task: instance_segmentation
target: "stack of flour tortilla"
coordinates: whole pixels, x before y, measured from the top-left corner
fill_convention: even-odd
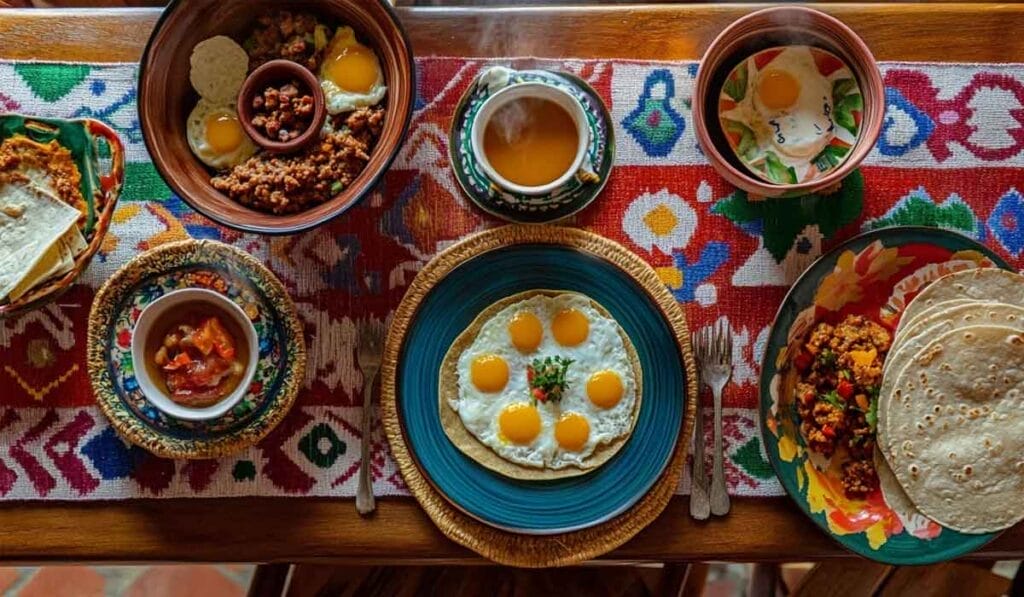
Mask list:
[[[876,465],[885,499],[896,511],[917,511],[945,527],[967,533],[987,533],[1007,528],[1024,518],[1024,276],[995,268],[976,268],[940,278],[924,289],[906,308],[884,366],[883,383],[879,394]]]
[[[2,184],[0,188],[0,303],[17,300],[45,282],[64,275],[74,268],[75,258],[87,249],[87,243],[78,225],[81,212],[63,201],[48,187],[36,182]]]

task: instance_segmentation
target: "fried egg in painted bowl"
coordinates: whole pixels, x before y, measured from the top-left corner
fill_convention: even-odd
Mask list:
[[[815,179],[830,171],[845,160],[858,137],[862,120],[863,98],[856,78],[842,60],[826,50],[806,45],[792,45],[765,49],[740,62],[727,77],[719,96],[718,117],[731,149],[747,168],[762,179],[775,184],[794,184]]]
[[[537,290],[512,295],[485,308],[451,346],[441,365],[439,388],[440,417],[446,434],[459,450],[486,468],[511,478],[525,480],[546,480],[572,477],[591,471],[610,460],[630,437],[640,405],[642,377],[636,350],[620,326],[602,306],[581,293]]]

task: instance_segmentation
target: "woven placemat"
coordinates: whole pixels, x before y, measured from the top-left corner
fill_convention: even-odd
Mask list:
[[[566,566],[597,557],[623,544],[658,517],[679,485],[693,424],[698,393],[695,362],[692,355],[686,319],[678,304],[650,266],[620,245],[591,232],[567,227],[514,225],[490,230],[468,238],[441,252],[419,272],[395,314],[386,343],[382,379],[383,422],[393,456],[409,489],[442,532],[452,540],[500,564],[525,567]],[[636,505],[608,522],[582,530],[561,534],[540,536],[511,533],[483,524],[452,505],[432,484],[419,468],[408,447],[397,409],[396,382],[398,360],[407,331],[420,304],[432,288],[453,269],[470,258],[500,248],[519,244],[553,244],[575,248],[606,260],[626,272],[645,289],[674,330],[686,372],[686,408],[683,427],[670,462],[656,483]]]

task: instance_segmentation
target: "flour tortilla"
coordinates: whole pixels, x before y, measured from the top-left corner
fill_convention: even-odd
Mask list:
[[[873,459],[883,498],[888,507],[906,520],[910,520],[916,515],[923,516],[902,488],[885,458],[878,444],[876,443]]]
[[[1024,332],[1006,326],[976,325],[947,331],[921,349],[895,380],[901,396],[887,402],[889,435],[887,450],[898,458],[892,470],[907,495],[924,515],[947,527],[967,533],[984,533],[1002,530],[1024,519],[1024,410]]]
[[[244,49],[231,38],[222,35],[209,38],[199,43],[193,48],[190,58],[190,82],[201,97],[215,104],[227,104],[235,102],[240,89],[248,73],[249,58]]]
[[[997,268],[980,267],[958,272],[939,278],[924,288],[907,307],[901,319],[909,324],[919,313],[940,302],[959,299],[970,299],[986,301],[997,301],[1024,306],[1024,277],[1019,274]]]
[[[902,337],[894,343],[884,363],[882,383],[879,394],[877,429],[878,445],[886,446],[889,439],[888,416],[890,405],[882,403],[892,400],[897,378],[917,353],[933,340],[945,333],[955,329],[977,325],[997,325],[1024,330],[1024,307],[994,302],[967,301],[963,302],[946,301],[938,305],[953,305],[936,311],[927,310],[917,317],[916,322],[906,329]],[[891,465],[896,465],[898,460],[896,455],[885,452],[885,456]]]
[[[976,302],[976,299],[952,299],[933,303],[929,306],[920,310],[916,309],[913,301],[904,313],[896,330],[893,341],[895,345],[905,334],[907,329],[915,325],[923,319],[956,306],[966,305]]]
[[[586,462],[587,468],[571,466],[560,469],[538,468],[524,466],[504,459],[470,433],[463,424],[458,414],[449,404],[449,400],[458,401],[458,373],[457,366],[460,355],[472,345],[484,324],[505,308],[538,295],[555,296],[572,293],[565,291],[533,290],[506,297],[483,310],[455,340],[443,359],[440,370],[438,399],[441,424],[447,436],[459,450],[485,468],[514,479],[533,481],[563,479],[585,474],[603,465],[617,453],[631,436],[633,427],[629,432],[607,444],[598,445]],[[631,364],[636,382],[636,398],[632,414],[632,426],[636,423],[642,397],[642,372],[638,355],[631,341],[620,326],[619,332]],[[591,305],[605,317],[614,320],[610,313],[598,303],[590,299]]]
[[[28,277],[54,246],[59,246],[62,237],[76,226],[80,212],[43,188],[30,184],[7,184],[0,187],[0,300],[4,300]],[[45,264],[43,273],[51,273],[51,264]],[[57,248],[57,259],[61,261],[61,252]]]

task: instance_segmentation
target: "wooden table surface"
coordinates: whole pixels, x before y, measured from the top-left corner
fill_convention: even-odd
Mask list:
[[[80,561],[184,561],[315,562],[478,561],[472,553],[446,540],[412,499],[380,499],[376,516],[360,520],[350,499],[247,498],[243,499],[190,499],[47,503],[0,503],[0,560],[7,562]],[[399,10],[418,55],[621,57],[643,59],[696,59],[717,32],[758,5],[701,5],[582,8],[522,8],[509,10],[404,8]],[[735,499],[730,516],[700,524],[689,517],[686,497],[676,497],[660,519],[606,559],[671,561],[694,560],[775,561],[811,560],[849,555],[801,513],[788,498]],[[827,4],[822,9],[843,19],[863,37],[879,60],[1024,62],[1024,5],[968,4]],[[0,58],[93,61],[137,61],[160,11],[148,9],[93,9],[86,11],[0,10]],[[1024,526],[1018,524],[972,557],[991,559],[1024,558]]]

